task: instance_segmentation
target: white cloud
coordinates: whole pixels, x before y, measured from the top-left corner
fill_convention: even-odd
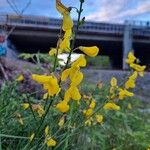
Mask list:
[[[135,16],[140,15],[145,13],[150,12],[150,0],[135,0],[137,1],[131,0],[112,0],[114,1],[106,0],[97,0],[95,3],[95,4],[99,2],[100,8],[92,14],[86,17],[88,21],[89,20],[103,21],[110,22],[116,22],[122,21],[127,17]]]

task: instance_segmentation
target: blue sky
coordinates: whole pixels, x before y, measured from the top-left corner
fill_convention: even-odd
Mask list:
[[[132,20],[130,19],[139,20],[150,21],[150,0],[85,0],[83,16],[85,16],[87,20],[98,21],[122,23],[125,20]],[[55,0],[31,0],[31,4],[28,8],[24,13],[24,14],[29,15],[35,15],[53,17],[60,17],[59,13],[56,11],[55,6]],[[12,9],[7,2],[7,0],[0,0],[0,13],[16,13]],[[20,12],[24,7],[25,7],[29,0],[9,0],[9,1],[14,3]],[[62,4],[63,3],[67,6],[74,6],[78,7],[79,5],[79,0],[62,0]],[[76,19],[75,11],[72,12],[72,17]]]

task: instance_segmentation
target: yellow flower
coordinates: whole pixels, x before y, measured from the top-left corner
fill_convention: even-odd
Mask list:
[[[72,35],[72,29],[70,29],[66,31],[64,35],[64,38],[69,38],[70,39]]]
[[[51,56],[56,55],[57,51],[57,49],[55,48],[51,48],[49,52],[50,57]],[[58,50],[58,54],[61,54],[63,52],[62,49],[59,48]]]
[[[77,100],[77,101],[81,99],[81,95],[77,87],[72,86],[65,92],[64,101],[68,102],[70,99]]]
[[[56,8],[59,12],[60,13],[63,15],[64,13],[68,14],[69,12],[68,8],[64,6],[61,2],[61,0],[56,0]]]
[[[112,87],[118,86],[117,85],[117,80],[114,76],[111,80],[111,82],[110,82]]]
[[[79,58],[73,62],[71,66],[75,66],[84,67],[86,66],[86,60],[84,55],[82,53]]]
[[[60,118],[59,123],[58,122],[59,127],[63,127],[65,122],[65,117],[64,116]]]
[[[29,138],[30,142],[32,142],[35,136],[35,132],[34,134],[33,132]]]
[[[69,89],[71,96],[71,97],[73,100],[77,100],[77,101],[81,99],[81,96],[79,91],[77,87],[70,87]]]
[[[137,80],[136,79],[138,75],[137,71],[132,72],[134,73],[129,77],[129,79],[133,80]]]
[[[48,93],[45,93],[43,96],[44,101],[45,100],[48,99],[49,96]]]
[[[90,104],[89,106],[90,108],[94,109],[96,105],[96,101],[93,99]]]
[[[59,12],[63,15],[63,26],[62,27],[63,31],[65,31],[70,30],[73,26],[73,22],[70,16],[70,14],[69,9],[62,4],[60,0],[56,0],[56,7]]]
[[[132,52],[129,52],[128,57],[126,60],[126,63],[130,64],[135,63],[133,62],[137,59],[136,58]]]
[[[134,69],[138,72],[143,72],[145,70],[146,66],[144,65],[145,66],[141,66],[137,64],[132,63],[131,65],[130,63],[130,67]]]
[[[87,117],[91,116],[93,113],[93,109],[91,108],[88,109],[83,111],[83,114]]]
[[[129,97],[133,97],[134,95],[134,93],[130,92],[125,89],[123,90],[124,89],[119,89],[119,99],[122,100],[127,96]]]
[[[73,19],[72,21],[71,17],[69,13],[68,14],[64,13],[66,14],[63,14],[63,23],[62,27],[63,31],[66,31],[72,29],[73,25]]]
[[[116,110],[116,111],[120,110],[120,106],[119,106],[112,102],[109,102],[105,104],[103,108],[106,110]]]
[[[86,66],[86,60],[84,56],[85,55],[80,55],[80,56],[76,61],[72,63],[71,68],[64,70],[61,75],[61,80],[64,81],[69,77],[71,81],[71,86],[76,86],[80,84],[83,79],[83,74],[84,73],[80,72],[80,67],[82,67]]]
[[[87,119],[85,122],[85,126],[91,126],[92,124],[93,119],[91,118]]]
[[[77,72],[79,73],[75,73],[73,77],[71,79],[71,86],[75,86],[74,87],[79,85],[83,79],[83,73],[79,71]]]
[[[49,126],[46,126],[44,132],[45,130],[45,136],[47,137],[49,133]]]
[[[41,118],[45,113],[44,109],[43,108],[40,104],[32,104],[32,110],[38,113]]]
[[[29,108],[29,103],[23,103],[22,105],[24,109],[25,110]]]
[[[95,46],[89,47],[80,46],[79,49],[89,56],[91,57],[95,57],[97,54],[98,56],[99,48]]]
[[[144,72],[138,72],[139,74],[139,76],[143,77],[144,76]]]
[[[54,139],[50,138],[48,138],[46,143],[48,147],[52,147],[56,146],[56,141]]]
[[[66,101],[63,101],[59,102],[56,106],[56,107],[60,112],[64,113],[70,110],[68,109],[70,108],[67,102]]]
[[[125,83],[125,88],[127,89],[131,88],[135,88],[135,80],[130,79],[126,81],[128,82]]]
[[[63,71],[61,75],[61,81],[65,81],[69,75],[70,73],[70,69],[67,69]]]
[[[100,114],[96,115],[96,119],[97,123],[102,123],[103,121],[103,115],[98,115]]]
[[[74,87],[79,85],[83,79],[83,74],[84,73],[80,72],[80,67],[82,67],[86,66],[86,60],[84,56],[85,55],[80,55],[80,56],[77,60],[72,63],[71,68],[67,69],[63,71],[61,76],[61,80],[64,81],[69,77],[71,81],[71,87],[75,86]]]
[[[34,74],[33,74],[32,77],[32,79],[36,81],[41,84],[43,84],[43,88],[46,90],[48,90],[49,97],[50,96],[54,96],[54,95],[59,93],[60,91],[60,90],[57,79],[55,76],[38,75]]]
[[[60,43],[59,48],[66,51],[67,52],[71,51],[70,50],[70,39],[68,38],[64,38]]]
[[[55,55],[57,50],[55,49],[57,48],[51,48],[49,52],[50,57],[51,56]]]
[[[23,75],[19,75],[19,77],[15,80],[18,81],[23,81],[24,80],[24,76]]]

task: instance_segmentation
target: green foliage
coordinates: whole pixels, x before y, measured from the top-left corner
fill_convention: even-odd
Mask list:
[[[150,122],[149,113],[140,109],[142,104],[138,103],[137,104],[137,100],[132,98],[133,99],[127,99],[124,101],[120,101],[121,111],[106,111],[102,110],[98,113],[104,113],[104,123],[97,125],[88,127],[81,125],[84,119],[81,114],[76,112],[77,107],[77,103],[75,102],[71,104],[72,108],[69,117],[71,118],[66,118],[66,122],[63,130],[57,131],[58,122],[60,118],[60,113],[51,107],[50,111],[42,127],[43,129],[39,132],[44,132],[43,130],[45,126],[49,124],[51,133],[57,135],[57,139],[58,143],[55,149],[58,150],[63,149],[64,142],[68,141],[66,150],[72,149],[73,150],[81,150],[79,149],[88,150],[92,150],[97,149],[108,150],[112,149],[119,150],[145,150],[149,146],[150,132]],[[15,82],[11,83],[7,83],[2,87],[0,95],[0,130],[1,146],[3,150],[7,149],[11,150],[16,149],[20,150],[21,149],[27,150],[28,149],[37,149],[37,144],[39,149],[47,149],[45,145],[43,145],[44,135],[38,140],[38,144],[36,141],[29,146],[29,142],[28,138],[31,134],[31,132],[38,128],[37,127],[38,118],[36,113],[34,114],[37,120],[35,120],[31,111],[27,110],[24,111],[21,105],[24,101],[29,101],[33,103],[39,103],[36,99],[30,95],[18,93],[17,89],[18,83]],[[97,102],[97,106],[100,107],[105,100],[108,92],[108,87],[99,88],[95,88],[93,84],[82,84],[81,89],[83,94],[92,93]],[[16,114],[21,114],[24,124],[25,125],[21,125],[18,121]],[[126,109],[129,102],[133,105],[133,109]],[[78,125],[77,128],[69,125],[75,123]],[[82,106],[84,109],[84,101],[86,100],[81,100]],[[67,133],[68,127],[71,129]],[[45,107],[48,107],[49,101]],[[57,98],[54,100],[57,102]]]
[[[89,67],[101,69],[106,69],[110,68],[110,61],[108,56],[97,56],[93,59],[92,57],[87,57],[87,63]]]
[[[35,63],[39,63],[37,64],[44,63],[53,63],[54,61],[54,57],[53,56],[49,56],[48,54],[41,53],[37,52],[39,53],[32,53],[34,54],[27,53],[23,53],[19,55],[19,58],[26,60],[32,59],[31,60]]]

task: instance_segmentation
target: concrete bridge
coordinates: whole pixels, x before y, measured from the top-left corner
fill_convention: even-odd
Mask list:
[[[88,46],[93,45],[97,45],[101,49],[100,54],[109,56],[113,64],[116,68],[120,68],[127,69],[127,65],[125,63],[125,59],[127,55],[130,50],[134,50],[135,54],[140,60],[141,64],[145,64],[150,65],[150,22],[146,22],[126,21],[125,24],[114,24],[99,22],[86,22],[80,29],[77,38],[76,46],[80,45],[84,45]],[[19,50],[26,52],[35,52],[39,50],[43,52],[48,51],[50,47],[55,47],[61,24],[61,20],[52,18],[32,16],[26,16],[4,15],[0,15],[0,27],[4,32],[8,32],[14,29],[12,33],[10,34],[9,39],[15,46]],[[76,26],[76,21],[74,21],[74,22]]]

